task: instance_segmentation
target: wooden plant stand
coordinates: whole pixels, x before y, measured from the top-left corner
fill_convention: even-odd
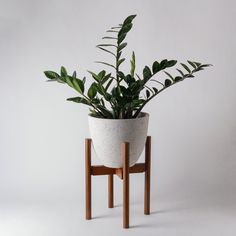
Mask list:
[[[101,175],[108,175],[108,208],[114,208],[113,185],[113,176],[116,175],[123,180],[123,228],[129,228],[129,174],[136,173],[140,173],[145,172],[144,197],[144,214],[149,216],[150,212],[150,180],[151,158],[151,136],[147,136],[145,147],[145,163],[138,163],[131,167],[129,167],[129,143],[127,142],[122,143],[121,148],[121,157],[123,161],[123,167],[119,168],[112,168],[106,167],[102,165],[91,166],[91,147],[92,139],[85,139],[85,173],[86,187],[85,191],[86,195],[86,219],[89,220],[92,218],[91,208],[92,204],[91,197],[91,184],[92,176]]]

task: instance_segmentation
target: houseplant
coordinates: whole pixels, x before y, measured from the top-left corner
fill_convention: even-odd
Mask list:
[[[178,75],[174,76],[166,70],[176,65],[177,61],[164,59],[164,60],[154,62],[151,67],[145,65],[142,76],[135,73],[135,54],[133,51],[130,62],[130,72],[128,73],[121,71],[120,67],[125,60],[122,56],[123,51],[127,45],[125,41],[128,32],[132,29],[132,22],[137,15],[130,15],[125,19],[123,23],[108,30],[109,36],[102,37],[106,42],[96,46],[101,50],[111,55],[114,59],[114,63],[99,61],[96,62],[111,68],[115,72],[109,72],[102,70],[98,73],[88,71],[93,81],[85,92],[86,78],[80,79],[76,74],[75,70],[72,75],[68,73],[65,67],[61,67],[60,74],[50,70],[44,72],[49,81],[53,81],[66,84],[79,93],[77,97],[68,98],[67,100],[86,105],[90,108],[89,121],[90,131],[94,147],[98,157],[102,160],[103,164],[109,167],[121,167],[120,151],[120,146],[123,141],[130,141],[130,165],[133,165],[138,159],[143,149],[147,132],[149,114],[142,112],[146,104],[164,90],[188,78],[194,78],[195,73],[211,65],[192,61],[187,61],[187,63],[180,63],[181,69],[177,68]],[[153,79],[153,76],[163,71],[164,80]]]

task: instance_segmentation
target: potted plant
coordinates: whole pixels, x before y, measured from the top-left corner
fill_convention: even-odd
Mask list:
[[[164,59],[164,60],[153,62],[151,67],[145,65],[142,75],[138,75],[135,71],[136,59],[133,51],[130,62],[130,73],[123,72],[120,68],[125,59],[121,56],[123,51],[127,45],[125,41],[128,32],[132,29],[132,22],[136,15],[130,15],[125,19],[123,23],[108,30],[109,36],[102,37],[106,42],[96,46],[102,51],[109,54],[113,57],[114,61],[112,62],[96,61],[110,68],[114,71],[110,72],[103,70],[97,73],[88,71],[93,81],[85,91],[86,78],[80,79],[74,70],[73,74],[68,74],[66,68],[62,66],[60,72],[48,71],[44,72],[49,81],[53,81],[66,84],[79,93],[77,97],[68,98],[67,100],[86,105],[90,108],[89,121],[90,134],[93,141],[93,145],[96,153],[105,166],[110,167],[117,168],[122,166],[122,161],[120,157],[120,146],[122,142],[126,141],[130,142],[130,166],[134,165],[137,161],[144,147],[145,141],[147,134],[149,114],[142,112],[146,104],[164,90],[188,78],[194,78],[195,73],[211,65],[188,60],[187,63],[180,63],[182,69],[177,68],[178,75],[174,76],[166,70],[176,65],[177,61]],[[162,72],[165,77],[161,80],[153,79],[155,74]]]

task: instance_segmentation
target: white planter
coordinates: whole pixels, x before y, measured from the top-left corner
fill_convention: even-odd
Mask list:
[[[117,168],[122,167],[121,150],[121,144],[124,142],[130,142],[130,166],[135,164],[139,158],[143,150],[145,143],[147,135],[148,126],[149,114],[145,113],[140,113],[140,117],[133,119],[105,119],[97,118],[89,116],[89,125],[90,133],[95,152],[98,158],[102,161],[103,165],[113,168]]]

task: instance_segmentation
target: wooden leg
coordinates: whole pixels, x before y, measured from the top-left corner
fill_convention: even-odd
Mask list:
[[[109,208],[113,208],[114,206],[114,198],[113,183],[113,174],[109,174],[111,175],[108,175],[108,206]]]
[[[85,178],[86,184],[85,182],[86,187],[85,192],[86,196],[86,220],[90,220],[91,218],[91,139],[86,139],[85,142],[85,176],[86,174]]]
[[[121,151],[123,163],[123,228],[129,228],[129,143],[127,142],[123,143],[122,144]]]
[[[145,215],[149,215],[150,213],[150,179],[151,155],[151,136],[148,136],[146,141],[145,150],[145,181],[144,198],[144,213]]]

